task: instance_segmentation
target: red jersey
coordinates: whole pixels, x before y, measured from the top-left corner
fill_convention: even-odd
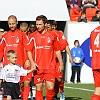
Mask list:
[[[95,69],[100,69],[100,26],[96,28],[91,32],[90,39],[90,48],[92,51],[92,68]]]
[[[55,69],[54,63],[53,63],[55,60],[54,56],[54,52],[59,50],[59,42],[58,44],[56,35],[51,31],[49,30],[47,31],[43,34],[42,34],[37,31],[36,31],[30,35],[30,40],[28,44],[27,49],[28,51],[32,51],[35,50],[35,62],[37,63],[38,67],[39,70],[49,69],[47,70],[51,69]]]
[[[26,46],[26,45],[28,42],[28,37],[27,39],[26,34],[17,29],[14,31],[9,30],[11,31],[9,31],[5,34],[4,35],[1,41],[0,46],[0,54],[4,52],[3,60],[4,58],[3,63],[5,65],[9,63],[9,61],[7,59],[6,54],[8,50],[15,50],[17,52],[17,56],[18,58],[16,63],[21,65],[22,66],[23,66],[25,61],[24,56],[24,50]],[[0,61],[2,57],[3,56],[0,56]]]
[[[64,49],[65,51],[66,46],[68,46],[69,45],[64,35],[61,31],[56,30],[56,31],[53,32],[57,35],[58,40],[57,38],[58,42],[59,40],[60,49],[61,53]],[[55,60],[56,62],[54,63],[58,63],[59,62],[55,54]],[[63,58],[63,57],[62,56],[62,58]]]
[[[68,46],[69,45],[64,35],[61,31],[56,30],[55,32],[57,36],[60,43],[60,51],[61,51],[65,50],[66,46]]]

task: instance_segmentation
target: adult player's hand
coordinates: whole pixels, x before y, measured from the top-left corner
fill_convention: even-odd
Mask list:
[[[59,68],[58,66],[58,71],[62,73],[64,69],[64,68],[63,64],[60,64]]]
[[[33,65],[32,66],[33,70],[37,70],[38,66],[35,62],[31,64]]]
[[[31,64],[29,60],[26,60],[25,64],[26,68],[29,68]]]
[[[73,61],[72,56],[69,56],[69,62],[72,63],[73,63]]]

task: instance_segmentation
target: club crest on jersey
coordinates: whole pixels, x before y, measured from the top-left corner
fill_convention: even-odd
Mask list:
[[[17,36],[16,41],[17,44],[19,42],[19,38]]]
[[[48,44],[49,43],[50,43],[51,40],[49,36],[47,39]]]
[[[18,69],[15,69],[15,72],[18,72]]]
[[[66,39],[63,34],[62,38],[63,40]]]

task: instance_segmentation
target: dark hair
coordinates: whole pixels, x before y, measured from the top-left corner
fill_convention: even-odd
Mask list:
[[[16,54],[16,51],[12,50],[8,50],[10,51],[7,51],[7,57],[10,57],[11,54]]]
[[[74,42],[74,46],[77,42],[79,45],[79,40],[75,40]]]
[[[37,23],[33,21],[32,20],[29,24],[29,27],[31,25],[35,25]]]
[[[47,24],[53,25],[53,20],[49,20],[48,19]]]
[[[81,13],[81,15],[86,14],[84,11]]]
[[[97,15],[100,11],[100,10],[97,10],[96,13]]]
[[[42,20],[45,25],[47,22],[47,17],[43,15],[40,15],[36,17],[36,21]]]
[[[53,21],[53,26],[54,24],[57,28],[57,23],[54,19]]]

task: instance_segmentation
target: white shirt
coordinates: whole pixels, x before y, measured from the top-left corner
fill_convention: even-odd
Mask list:
[[[23,67],[22,67],[18,65],[14,65],[12,66],[8,64],[9,65],[4,66],[4,67],[1,71],[0,79],[3,79],[7,82],[18,83],[20,80],[20,76],[26,76],[28,71],[29,70],[24,70]]]

